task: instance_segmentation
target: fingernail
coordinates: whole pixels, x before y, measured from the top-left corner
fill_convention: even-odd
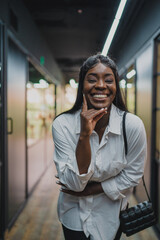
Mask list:
[[[107,106],[105,109],[107,110]]]
[[[101,108],[101,110],[104,110],[104,108]]]
[[[58,181],[55,182],[58,184],[60,184],[60,182]]]

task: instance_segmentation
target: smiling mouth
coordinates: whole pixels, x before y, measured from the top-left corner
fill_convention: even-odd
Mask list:
[[[98,98],[103,99],[101,98],[106,98],[110,95],[108,94],[93,94],[92,97],[94,98]]]

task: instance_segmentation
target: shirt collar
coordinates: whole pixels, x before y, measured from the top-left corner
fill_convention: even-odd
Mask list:
[[[111,106],[110,116],[109,120],[108,131],[113,133],[116,134],[120,135],[121,133],[121,127],[122,115],[122,111],[117,108],[113,103]],[[80,117],[81,109],[76,112],[76,134],[79,134],[80,132]]]

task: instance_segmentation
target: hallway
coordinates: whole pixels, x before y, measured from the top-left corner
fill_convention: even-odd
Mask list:
[[[57,199],[59,190],[59,186],[56,185],[55,170],[54,164],[51,164],[39,183],[36,188],[32,195],[29,199],[23,211],[19,217],[10,231],[6,233],[5,240],[64,240],[63,235],[60,224],[57,217],[57,208],[56,210],[57,203]],[[128,240],[126,239],[135,240],[158,240],[153,231],[151,227],[147,230],[145,230],[128,238],[123,235],[120,240]],[[132,203],[134,204],[135,200],[132,197]]]
[[[17,220],[10,232],[6,234],[5,240],[63,240],[63,235],[61,231],[61,226],[58,220],[57,215],[57,208],[56,210],[59,188],[54,181],[56,181],[55,176],[55,171],[54,164],[51,164],[47,171],[40,181],[32,195],[29,199],[24,210]]]

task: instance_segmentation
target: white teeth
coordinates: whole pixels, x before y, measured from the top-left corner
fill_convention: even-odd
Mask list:
[[[98,98],[104,98],[108,96],[106,95],[100,95],[96,94],[98,95],[93,95],[93,97]]]

